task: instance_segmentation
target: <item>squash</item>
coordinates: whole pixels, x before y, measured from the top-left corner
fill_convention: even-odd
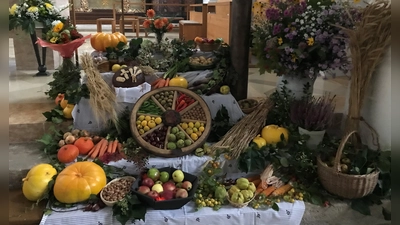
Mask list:
[[[180,76],[177,76],[173,78],[169,81],[169,86],[173,87],[177,87],[188,88],[188,82],[185,78]]]
[[[266,144],[266,140],[259,135],[255,137],[252,141],[256,144],[257,144],[258,148],[260,149],[264,146],[266,146],[267,142]]]
[[[60,102],[60,104],[61,108],[65,109],[66,108],[68,104],[68,99],[67,101],[64,97]]]
[[[63,110],[63,114],[64,118],[68,119],[72,119],[73,118],[72,116],[72,112],[74,108],[75,105],[73,104],[67,104],[67,105]]]
[[[96,51],[105,52],[107,47],[110,47],[115,48],[118,44],[120,42],[124,42],[126,45],[127,41],[127,40],[125,36],[119,32],[115,32],[111,34],[100,32],[96,34],[91,36],[91,40],[90,41],[92,48],[96,50]]]
[[[54,196],[58,201],[62,203],[71,204],[81,202],[88,200],[91,195],[97,195],[106,184],[106,175],[104,171],[100,166],[93,162],[87,161],[81,161],[70,165],[60,172],[56,179],[53,189]]]
[[[87,155],[89,152],[94,146],[94,144],[90,137],[79,137],[74,143],[74,144],[79,150],[79,154],[83,155]]]
[[[73,162],[77,158],[79,154],[79,150],[78,147],[72,144],[71,144],[67,144],[63,146],[58,150],[57,155],[58,160],[63,163],[69,163]],[[66,142],[68,143],[68,141]]]
[[[57,174],[56,170],[52,165],[48,164],[38,164],[30,169],[25,178],[22,179],[23,183],[22,189],[24,197],[31,201],[36,201],[40,199],[44,194],[47,189],[48,185],[48,183],[52,180],[53,176]]]
[[[273,145],[278,143],[281,142],[281,136],[283,133],[284,137],[284,141],[288,141],[289,132],[288,131],[286,128],[280,127],[276,125],[268,125],[263,128],[261,133],[261,137],[265,139],[267,145]]]

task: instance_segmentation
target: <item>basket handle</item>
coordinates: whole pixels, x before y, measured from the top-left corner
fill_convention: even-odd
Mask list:
[[[336,172],[340,172],[340,162],[342,153],[345,146],[345,145],[350,137],[354,134],[357,140],[357,143],[355,143],[356,147],[356,152],[357,152],[361,143],[361,138],[359,134],[356,130],[350,132],[345,136],[343,137],[337,151],[335,158],[334,165],[334,170],[335,168]]]

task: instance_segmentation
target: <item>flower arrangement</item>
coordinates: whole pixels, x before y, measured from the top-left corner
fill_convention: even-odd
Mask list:
[[[160,43],[164,34],[165,33],[170,31],[174,28],[171,22],[170,24],[169,18],[156,16],[155,12],[153,9],[149,9],[146,13],[147,19],[143,21],[143,26],[145,29],[149,29],[156,34],[157,42]]]
[[[309,0],[305,1],[293,0],[270,0],[265,13],[266,20],[253,24],[253,43],[259,63],[260,73],[269,72],[274,72],[279,76],[284,74],[315,78],[320,71],[329,71],[338,69],[346,73],[351,67],[346,51],[348,38],[341,27],[349,28],[353,28],[356,22],[359,18],[360,12],[355,8],[351,7],[347,2],[343,3],[330,0]]]
[[[49,0],[23,0],[18,4],[13,4],[9,9],[9,30],[12,30],[20,28],[24,31],[28,33],[33,33],[36,27],[35,22],[42,23],[45,30],[50,30],[53,21],[57,20],[65,22],[66,19],[60,15],[60,12],[68,8],[69,5],[62,7],[58,8]]]

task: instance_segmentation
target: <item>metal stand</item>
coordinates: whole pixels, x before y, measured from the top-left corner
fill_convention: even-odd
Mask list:
[[[47,76],[51,75],[47,72],[46,73],[47,68],[45,64],[46,64],[46,52],[47,48],[46,47],[42,47],[42,60],[40,57],[38,44],[36,44],[37,40],[36,32],[30,34],[31,39],[35,53],[38,65],[38,70],[39,72],[34,76]]]

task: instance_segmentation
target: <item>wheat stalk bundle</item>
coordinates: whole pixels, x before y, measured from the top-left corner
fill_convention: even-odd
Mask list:
[[[265,123],[269,110],[273,107],[273,102],[269,99],[263,99],[254,111],[244,117],[229,130],[220,141],[211,146],[212,153],[219,149],[229,149],[230,151],[229,155],[233,158],[238,158],[242,152],[246,149],[253,138],[257,136],[265,125]]]
[[[351,54],[351,59],[353,67],[351,71],[350,96],[349,101],[349,109],[346,124],[346,132],[358,130],[359,126],[359,122],[364,120],[361,116],[361,110],[366,92],[372,76],[379,74],[374,74],[377,67],[381,62],[386,51],[391,44],[391,2],[384,0],[378,0],[368,5],[362,12],[361,21],[357,24],[355,29],[349,29],[343,28],[343,31],[347,33],[349,37],[349,46]],[[376,134],[375,130],[364,121],[369,128]]]
[[[116,108],[116,95],[109,85],[105,82],[97,68],[94,63],[91,56],[87,53],[84,53],[81,57],[81,63],[87,77],[87,82],[86,84],[90,93],[90,98],[89,102],[94,114],[96,120],[107,124],[110,119],[117,127],[118,114]]]

